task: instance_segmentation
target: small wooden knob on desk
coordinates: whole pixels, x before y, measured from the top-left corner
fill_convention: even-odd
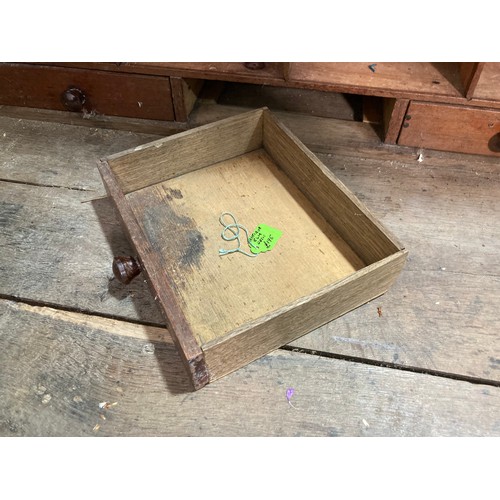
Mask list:
[[[138,261],[134,257],[128,256],[118,256],[114,258],[112,267],[113,273],[116,279],[123,284],[129,284],[132,280],[136,276],[141,273],[142,269]]]
[[[500,132],[492,136],[488,143],[488,148],[489,146],[490,151],[496,152],[500,152]]]
[[[83,110],[83,107],[86,101],[86,97],[83,91],[75,87],[66,89],[61,95],[61,101],[66,108],[70,111],[79,112]]]

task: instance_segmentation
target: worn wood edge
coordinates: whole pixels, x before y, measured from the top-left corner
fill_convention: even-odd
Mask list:
[[[401,250],[396,253],[314,293],[293,302],[231,332],[226,336],[202,346],[209,369],[211,382],[220,378],[294,340],[385,293],[399,275],[405,264],[408,254],[407,250]]]
[[[260,115],[263,111],[269,109],[266,107],[258,108],[258,109],[240,113],[235,112],[226,118],[213,122],[202,124],[175,134],[175,136],[164,137],[147,143],[139,147],[127,149],[117,153],[105,157],[100,160],[108,162],[133,154],[136,154],[147,149],[156,148],[167,146],[172,142],[190,136],[194,133],[198,132],[202,133],[207,130],[210,130],[222,125],[230,125],[238,119],[243,120],[250,118],[256,115]]]
[[[477,85],[480,79],[485,63],[483,62],[472,63],[473,67],[468,78],[464,78],[465,95],[466,99],[470,100],[473,96]]]
[[[165,316],[167,327],[172,336],[174,342],[191,378],[193,385],[196,390],[201,388],[209,382],[209,375],[203,353],[176,298],[170,277],[164,273],[158,257],[150,246],[147,240],[135,218],[134,214],[118,184],[109,164],[104,160],[99,160],[97,165],[107,192],[118,212],[122,226],[130,242],[137,252],[137,256],[152,292],[153,296],[157,299]]]
[[[38,305],[32,305],[24,302],[14,301],[8,299],[0,298],[0,302],[16,313],[20,313],[24,312],[53,320],[75,324],[87,328],[95,328],[110,334],[125,337],[154,342],[160,342],[174,346],[172,338],[167,328],[148,325],[111,318],[60,309],[54,307]]]
[[[104,158],[114,173],[121,190],[126,194],[169,179],[173,177],[185,174],[227,159],[241,155],[259,148],[262,143],[262,130],[263,110],[268,108],[259,109],[214,122],[168,137],[159,139],[137,147]],[[233,140],[225,140],[228,136]],[[220,147],[221,141],[224,147]]]
[[[377,230],[390,246],[390,253],[405,248],[394,235],[376,219],[367,206],[356,197],[317,157],[278,119],[267,110],[264,114],[264,135],[263,140],[265,149],[271,157],[287,174],[308,199],[315,205],[318,210],[339,234],[352,246],[352,239],[347,235],[343,227],[339,227],[322,206],[318,206],[317,202],[308,191],[307,187],[295,182],[294,178],[290,176],[290,170],[276,155],[276,148],[274,151],[269,141],[269,134],[273,134],[272,128],[278,129],[281,134],[281,138],[287,142],[287,147],[293,155],[294,159],[302,157],[308,163],[321,174],[323,178],[330,186],[344,197],[353,210],[353,213],[358,213],[358,223],[362,222],[362,218],[370,225]],[[354,248],[359,255],[358,249]]]
[[[387,144],[397,144],[397,142],[403,121],[410,103],[409,99],[393,99],[389,100],[385,100],[384,111],[384,125],[385,133],[384,142]]]

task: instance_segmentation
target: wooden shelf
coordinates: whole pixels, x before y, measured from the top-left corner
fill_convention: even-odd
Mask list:
[[[347,92],[393,97],[420,98],[427,95],[460,98],[465,98],[465,90],[460,71],[460,63],[380,63],[360,62],[358,63],[292,63],[289,70],[288,78],[289,82],[297,82],[318,84],[331,88],[335,87]]]

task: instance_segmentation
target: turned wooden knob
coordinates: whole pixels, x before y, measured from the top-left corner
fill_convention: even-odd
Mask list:
[[[500,152],[500,132],[492,136],[488,143],[488,146],[491,151],[496,152]]]
[[[260,70],[265,68],[265,63],[263,62],[247,62],[243,64],[247,69],[252,70]]]
[[[134,257],[128,256],[118,256],[114,258],[112,267],[113,273],[116,279],[120,282],[124,284],[129,284],[132,280],[136,276],[141,273],[142,269],[138,261]]]
[[[68,111],[81,112],[86,101],[86,97],[83,91],[77,88],[72,87],[64,91],[61,95],[61,101]]]

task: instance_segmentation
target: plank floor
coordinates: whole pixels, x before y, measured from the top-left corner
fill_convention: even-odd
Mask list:
[[[0,396],[0,436],[500,436],[500,262],[500,167],[496,158],[424,151],[421,163],[415,149],[383,145],[368,124],[281,112],[276,113],[409,249],[409,261],[393,287],[385,295],[197,392],[190,392],[189,383],[150,291],[140,278],[125,288],[112,279],[111,264],[114,255],[130,253],[130,248],[102,186],[95,160],[158,138],[155,134],[91,127],[88,123],[62,124],[47,120],[22,119],[22,113],[0,109]],[[241,112],[241,108],[206,103],[192,113],[192,126]],[[286,400],[286,390],[294,387],[293,406]],[[113,403],[105,409],[98,406],[103,402]]]

